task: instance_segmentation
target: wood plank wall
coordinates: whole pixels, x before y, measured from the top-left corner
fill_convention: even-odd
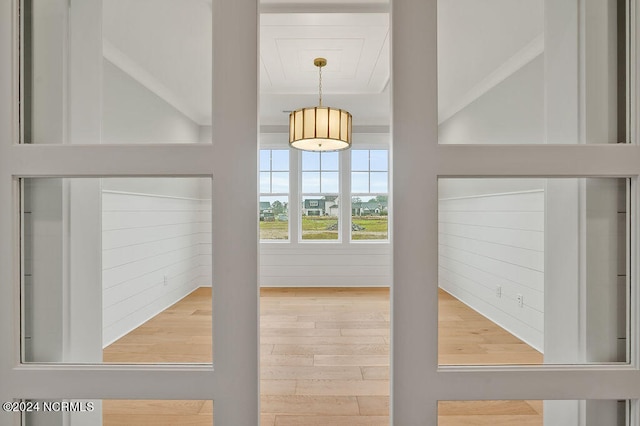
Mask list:
[[[211,205],[209,200],[107,191],[103,191],[103,228],[102,232],[103,258],[103,346],[106,346],[181,299],[198,287],[211,285]]]
[[[260,287],[388,287],[391,283],[391,246],[388,242],[372,243],[367,242],[337,243],[325,242],[313,243],[292,243],[260,243]]]
[[[544,312],[544,190],[535,190],[510,193],[502,193],[441,199],[439,205],[439,285],[443,289],[538,350],[543,352]],[[516,295],[522,295],[523,307],[519,306]],[[501,287],[501,296],[497,295],[497,287]]]

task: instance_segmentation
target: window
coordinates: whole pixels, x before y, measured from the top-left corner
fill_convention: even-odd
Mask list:
[[[388,150],[352,150],[351,156],[351,240],[388,240],[388,172],[389,168],[388,155]]]
[[[282,149],[260,149],[260,196],[259,207],[260,241],[290,241],[295,243],[302,241],[388,241],[389,189],[389,149],[363,149],[340,152],[312,152]],[[346,217],[351,214],[351,225],[340,226],[340,217]],[[298,217],[299,221],[289,230],[289,216]],[[350,198],[352,202],[341,205],[340,200]]]
[[[289,150],[260,150],[260,199],[259,206],[260,240],[289,240],[289,214],[288,210],[289,202]]]
[[[301,217],[302,240],[339,240],[339,152],[308,152],[304,151],[302,157],[301,180],[302,184]]]

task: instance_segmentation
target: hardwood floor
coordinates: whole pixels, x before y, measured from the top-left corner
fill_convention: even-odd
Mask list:
[[[342,288],[320,289],[289,288],[285,289],[261,289],[261,422],[263,426],[388,425],[389,385],[389,289],[346,289]],[[105,362],[211,362],[211,293],[209,288],[201,288],[103,350]],[[541,354],[441,290],[439,300],[439,359],[441,364],[505,364],[542,363]],[[103,409],[104,426],[181,424],[190,425],[211,425],[212,403],[201,401],[148,401],[126,402],[105,401]],[[439,407],[439,426],[482,425],[542,425],[542,403],[538,401],[472,401],[468,402],[440,402]],[[159,412],[173,415],[173,423],[160,423],[157,416]]]
[[[261,401],[262,425],[268,426],[279,425],[388,425],[389,365],[389,294],[387,289],[263,289],[261,293],[261,372],[263,387]],[[272,392],[270,387],[286,379],[290,384],[289,388]]]

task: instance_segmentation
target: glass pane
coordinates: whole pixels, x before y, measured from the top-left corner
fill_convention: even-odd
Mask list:
[[[388,171],[389,167],[388,156],[388,150],[371,150],[370,153],[371,171]]]
[[[338,196],[315,196],[313,197],[303,197],[301,209],[302,213],[302,240],[339,240],[339,201]]]
[[[307,193],[320,193],[320,172],[302,172],[302,192]]]
[[[148,1],[107,0],[78,7],[76,3],[24,0],[23,27],[23,99],[24,143],[116,143],[135,144],[158,143],[211,143],[212,67],[212,13],[210,5],[201,1],[168,0],[150,14]]]
[[[629,361],[628,315],[629,311],[629,244],[628,179],[604,178],[568,178],[524,179],[507,178],[503,179],[440,179],[439,184],[439,364],[567,364],[624,363]]]
[[[287,196],[262,196],[260,199],[260,240],[288,240],[288,220],[289,216],[288,205],[289,201]]]
[[[352,171],[369,171],[369,150],[351,150],[351,155]]]
[[[339,171],[339,152],[322,152],[321,155],[321,167],[323,171]]]
[[[326,193],[339,193],[339,172],[321,172],[321,192]]]
[[[351,193],[367,193],[371,192],[369,188],[369,172],[352,172]]]
[[[302,170],[320,170],[320,153],[314,152],[302,151]]]
[[[439,142],[449,144],[534,144],[623,143],[628,141],[627,132],[627,7],[626,1],[606,0],[567,4],[537,0],[517,2],[475,2],[471,4],[465,0],[439,0],[438,5],[438,88]],[[586,126],[583,133],[577,131],[583,119]]]
[[[352,225],[351,240],[388,240],[388,223],[387,196],[374,196],[360,196],[352,197]]]
[[[263,193],[270,193],[271,191],[271,176],[269,172],[260,172],[260,192]]]
[[[213,402],[201,400],[88,400],[84,399],[64,400],[15,400],[14,404],[16,408],[24,408],[22,417],[24,426],[39,426],[88,425],[120,425],[135,426],[158,425],[178,425],[213,426]]]
[[[287,193],[289,190],[289,172],[272,172],[272,191],[270,192],[277,193]]]
[[[555,400],[551,401],[529,400],[484,400],[480,401],[438,401],[438,426],[452,426],[475,425],[481,426],[498,425],[555,426],[561,425],[565,426],[582,424],[597,425],[624,426],[628,424],[630,405],[629,401],[603,400]]]
[[[261,171],[267,171],[271,170],[271,150],[260,150],[260,156],[259,160],[260,164],[259,169]]]
[[[289,150],[272,150],[272,170],[277,171],[289,171]]]
[[[388,172],[371,172],[370,177],[371,182],[370,184],[371,186],[370,191],[374,193],[384,193],[388,192]]]
[[[211,312],[211,181],[207,178],[116,178],[100,179],[24,178],[22,182],[23,269],[22,354],[23,362],[74,363],[211,363],[212,318]],[[64,294],[72,294],[73,298],[65,301]]]

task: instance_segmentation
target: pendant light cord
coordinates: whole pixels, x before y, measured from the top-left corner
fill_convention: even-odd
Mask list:
[[[319,106],[322,106],[322,66],[319,66]]]

